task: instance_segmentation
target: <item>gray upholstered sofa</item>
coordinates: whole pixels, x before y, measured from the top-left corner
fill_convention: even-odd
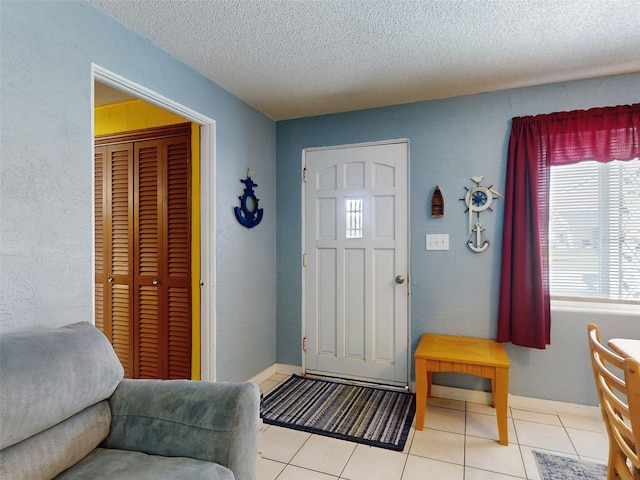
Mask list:
[[[255,480],[259,413],[259,391],[256,383],[222,384],[192,381],[123,380],[123,369],[107,338],[90,323],[84,322],[55,329],[0,334],[0,477],[4,480],[48,479],[52,478],[98,480],[194,479]]]

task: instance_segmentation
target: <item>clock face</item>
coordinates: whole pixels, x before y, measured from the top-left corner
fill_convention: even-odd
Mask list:
[[[476,191],[471,194],[471,202],[474,206],[479,207],[484,205],[487,201],[487,196],[485,192],[481,191]]]
[[[469,210],[478,212],[483,211],[489,208],[493,200],[493,196],[488,187],[482,186],[474,186],[465,194],[465,202]]]

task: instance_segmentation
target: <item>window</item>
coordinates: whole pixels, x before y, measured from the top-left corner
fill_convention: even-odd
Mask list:
[[[589,299],[599,299],[607,301],[640,303],[640,159],[628,161],[615,161],[604,163],[589,161],[550,167],[549,244],[550,293],[555,297]]]
[[[363,238],[363,199],[359,198],[350,198],[346,200],[346,238]]]

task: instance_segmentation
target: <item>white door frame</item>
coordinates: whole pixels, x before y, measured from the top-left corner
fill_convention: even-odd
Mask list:
[[[388,140],[320,147],[303,148],[301,156],[301,171],[304,175],[306,153],[314,151],[332,150],[403,143],[407,143],[407,183],[406,187],[407,197],[407,276],[408,280],[407,311],[407,375],[406,384],[410,385],[412,361],[411,360],[411,310],[410,306],[411,284],[410,259],[411,255],[411,251],[410,180],[410,142],[409,138],[389,139]],[[301,260],[301,275],[302,291],[301,314],[301,334],[302,374],[306,374],[306,361],[304,347],[304,340],[306,336],[306,294],[305,267]],[[305,182],[301,181],[301,251],[304,256],[305,253],[306,227],[305,206],[306,208]]]
[[[216,124],[214,120],[157,93],[143,86],[118,75],[95,64],[91,64],[91,118],[92,140],[95,135],[94,110],[95,97],[94,82],[98,81],[118,90],[126,92],[145,101],[200,125],[200,179],[201,245],[200,249],[201,275],[200,283],[201,289],[200,330],[201,352],[201,379],[207,381],[216,381],[216,292],[215,288],[216,276],[216,256],[215,243],[216,211],[215,206]],[[93,289],[93,313],[95,318],[95,289]],[[94,141],[91,142],[92,154],[90,158],[94,158]],[[91,246],[95,251],[95,239]],[[92,169],[96,166],[92,160]],[[96,183],[92,182],[92,190]],[[94,191],[91,199],[95,199]],[[94,208],[91,215],[95,215]]]

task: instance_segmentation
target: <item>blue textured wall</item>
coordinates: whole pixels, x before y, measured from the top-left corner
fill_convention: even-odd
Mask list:
[[[275,363],[275,122],[87,3],[75,2],[2,2],[1,26],[1,154],[1,202],[0,329],[5,331],[42,325],[54,326],[82,320],[92,320],[92,147],[91,62],[216,120],[217,296],[217,379],[243,381]],[[248,166],[254,169],[260,206],[265,209],[264,221],[250,231],[237,223],[232,210],[244,188],[238,179],[245,178]],[[212,252],[202,252],[206,259]]]
[[[277,264],[278,276],[277,299],[277,362],[300,365],[302,361],[301,342],[301,152],[304,148],[403,138],[410,138],[410,223],[411,233],[410,276],[411,352],[416,348],[421,332],[430,332],[496,338],[503,207],[499,199],[493,213],[483,213],[480,218],[492,243],[485,253],[474,254],[467,247],[467,218],[461,198],[470,176],[484,175],[485,181],[503,192],[506,172],[506,152],[512,117],[609,105],[640,102],[640,74],[629,75],[497,92],[281,122],[277,123]],[[553,313],[552,346],[542,352],[507,345],[512,362],[510,393],[554,400],[591,404],[597,403],[586,347],[586,325],[590,320],[600,323],[605,338],[616,336],[640,336],[640,316],[639,312],[627,315]],[[445,202],[445,218],[433,219],[426,209],[435,185],[441,187]],[[425,235],[429,233],[449,233],[450,251],[425,251]],[[487,388],[486,382],[474,378],[447,375],[436,378],[436,382],[470,388]]]
[[[408,137],[411,143],[411,349],[422,331],[495,336],[502,205],[499,201],[495,212],[481,218],[493,243],[488,252],[475,256],[464,247],[466,218],[459,200],[471,175],[481,174],[501,190],[504,183],[504,164],[510,117],[640,101],[640,74],[500,92],[277,123],[272,121],[155,46],[87,4],[76,2],[1,2],[0,98],[2,107],[0,138],[0,330],[62,324],[91,318],[92,306],[91,103],[90,99],[92,62],[207,116],[217,121],[217,296],[218,374],[220,380],[245,380],[275,362],[301,365],[300,174],[301,148]],[[604,337],[640,336],[639,316],[553,312],[552,346],[544,351],[508,347],[512,362],[511,393],[594,405],[596,401],[586,357],[585,331],[588,320],[600,323]],[[246,230],[235,221],[232,212],[247,168],[252,166],[265,219],[256,229]],[[426,205],[436,183],[444,191],[446,216],[438,221],[426,216]],[[451,249],[447,252],[425,252],[425,233],[450,233]],[[439,381],[475,387],[478,382],[444,377]]]

